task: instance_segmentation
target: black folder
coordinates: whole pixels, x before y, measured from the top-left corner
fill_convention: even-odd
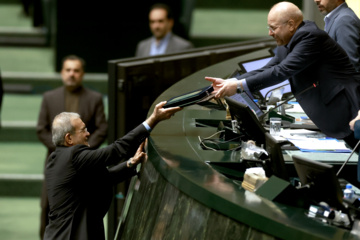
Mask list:
[[[213,98],[214,94],[212,93],[214,89],[213,89],[212,85],[206,87],[189,92],[174,97],[168,100],[166,104],[165,103],[164,108],[175,107],[183,107],[195,104],[203,101],[207,101]]]

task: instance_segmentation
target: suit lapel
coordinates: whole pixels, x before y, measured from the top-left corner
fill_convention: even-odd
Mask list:
[[[170,52],[175,52],[173,48],[176,46],[176,43],[174,43],[174,40],[172,32],[169,38],[169,39],[165,52],[165,54],[168,54]]]
[[[339,9],[335,9],[337,10],[331,14],[331,17],[329,23],[328,23],[326,28],[327,28],[326,32],[329,33],[330,33],[332,26],[338,16],[340,15],[343,8],[347,8],[347,4],[345,3],[342,4],[342,5],[337,8]]]

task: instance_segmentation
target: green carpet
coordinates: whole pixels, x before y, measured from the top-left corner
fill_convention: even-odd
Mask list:
[[[15,94],[5,94],[3,101],[3,106],[1,114],[1,121],[32,121],[36,123],[41,105],[42,97],[41,95]]]
[[[20,5],[21,1],[18,1],[19,4],[1,4],[0,7],[0,26],[3,27],[19,27],[26,28],[30,29],[32,27],[32,23],[30,18],[24,15],[21,4]]]
[[[48,47],[8,47],[0,47],[0,68],[2,72],[54,72],[55,66],[54,61],[54,52],[52,48]]]
[[[13,173],[22,174],[42,174],[46,155],[46,148],[40,143],[13,142],[9,143],[3,142],[0,145],[1,158],[0,159],[0,174],[9,174]]]
[[[40,212],[40,198],[20,198],[4,197],[0,197],[0,238],[6,240],[39,240]]]
[[[193,12],[192,19],[192,25],[190,29],[190,36],[195,36],[199,35],[204,36],[208,35],[210,36],[214,36],[241,37],[265,37],[268,35],[267,24],[267,17],[268,11],[258,10],[241,10],[237,9],[233,10],[215,9],[197,9]]]
[[[19,71],[22,72],[54,72],[54,52],[53,48],[47,47],[18,47],[0,46],[0,69],[3,73],[4,71],[15,72]],[[19,28],[23,30],[30,29],[32,28],[32,22],[31,18],[24,15],[22,11],[21,1],[18,1],[18,5],[14,0],[15,4],[0,4],[0,29],[4,29]]]

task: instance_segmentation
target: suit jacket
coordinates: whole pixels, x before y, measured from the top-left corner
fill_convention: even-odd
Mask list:
[[[190,42],[172,33],[169,40],[168,45],[166,49],[165,54],[167,54],[179,52],[193,48],[193,44]],[[153,37],[150,37],[138,43],[135,56],[138,57],[145,57],[149,56],[152,40],[153,42]]]
[[[49,157],[45,172],[46,182],[50,208],[49,219],[49,223],[46,228],[44,239],[54,240],[59,239],[63,240],[70,239],[98,240],[105,239],[103,219],[109,208],[113,195],[113,185],[122,181],[136,174],[135,168],[127,168],[126,162],[118,163],[120,160],[133,156],[139,146],[149,135],[149,133],[142,123],[140,125],[123,137],[106,147],[97,150],[93,150],[84,145],[78,145],[70,147],[59,146]],[[112,167],[106,168],[114,164],[118,164]]]
[[[2,103],[4,91],[3,88],[3,84],[1,75],[1,71],[0,73],[0,129],[1,127],[1,115]]]
[[[360,76],[355,70],[344,50],[332,39],[323,31],[318,28],[313,22],[305,21],[299,27],[286,46],[279,46],[275,57],[266,65],[262,68],[242,75],[239,77],[244,78],[250,91],[257,91],[263,88],[268,87],[289,79],[292,91],[301,106],[305,112],[321,131],[331,137],[338,138],[343,138],[353,133],[349,127],[349,122],[354,119],[360,107]],[[311,87],[314,83],[318,83],[317,87]]]
[[[107,134],[107,124],[104,112],[104,107],[101,93],[82,87],[80,91],[79,104],[79,113],[89,132],[90,132],[89,143],[92,148],[97,148],[105,141]],[[48,155],[55,149],[55,147],[52,142],[51,125],[55,116],[60,113],[65,111],[65,88],[64,86],[48,91],[44,93],[40,111],[37,126],[37,133],[39,140],[48,148]]]
[[[356,70],[360,72],[360,21],[356,14],[350,9],[346,3],[344,3],[338,7],[338,8],[331,12],[330,20],[327,25],[326,30],[331,38],[332,38],[346,51],[350,58],[350,60],[353,64]]]

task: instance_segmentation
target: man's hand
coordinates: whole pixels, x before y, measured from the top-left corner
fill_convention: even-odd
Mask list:
[[[358,114],[354,119],[350,121],[349,125],[351,130],[354,131],[354,126],[356,121],[359,120],[360,120],[360,111],[359,109]]]
[[[233,81],[221,79],[222,78],[205,77],[205,80],[212,82],[212,85],[214,89],[215,94],[215,98],[221,98],[227,96],[231,96],[235,94],[236,94],[237,89],[237,85],[238,81]]]
[[[145,161],[146,161],[147,157],[147,155],[144,151],[144,146],[147,140],[147,138],[139,147],[136,152],[134,156],[129,160],[128,159],[127,166],[129,167],[136,166],[136,165]],[[131,164],[133,166],[130,166],[130,162]]]
[[[166,101],[162,101],[164,102],[161,102],[156,105],[154,110],[150,117],[146,120],[147,124],[153,129],[156,125],[158,123],[161,121],[171,118],[174,114],[182,109],[181,107],[163,108],[163,107],[166,103]]]

